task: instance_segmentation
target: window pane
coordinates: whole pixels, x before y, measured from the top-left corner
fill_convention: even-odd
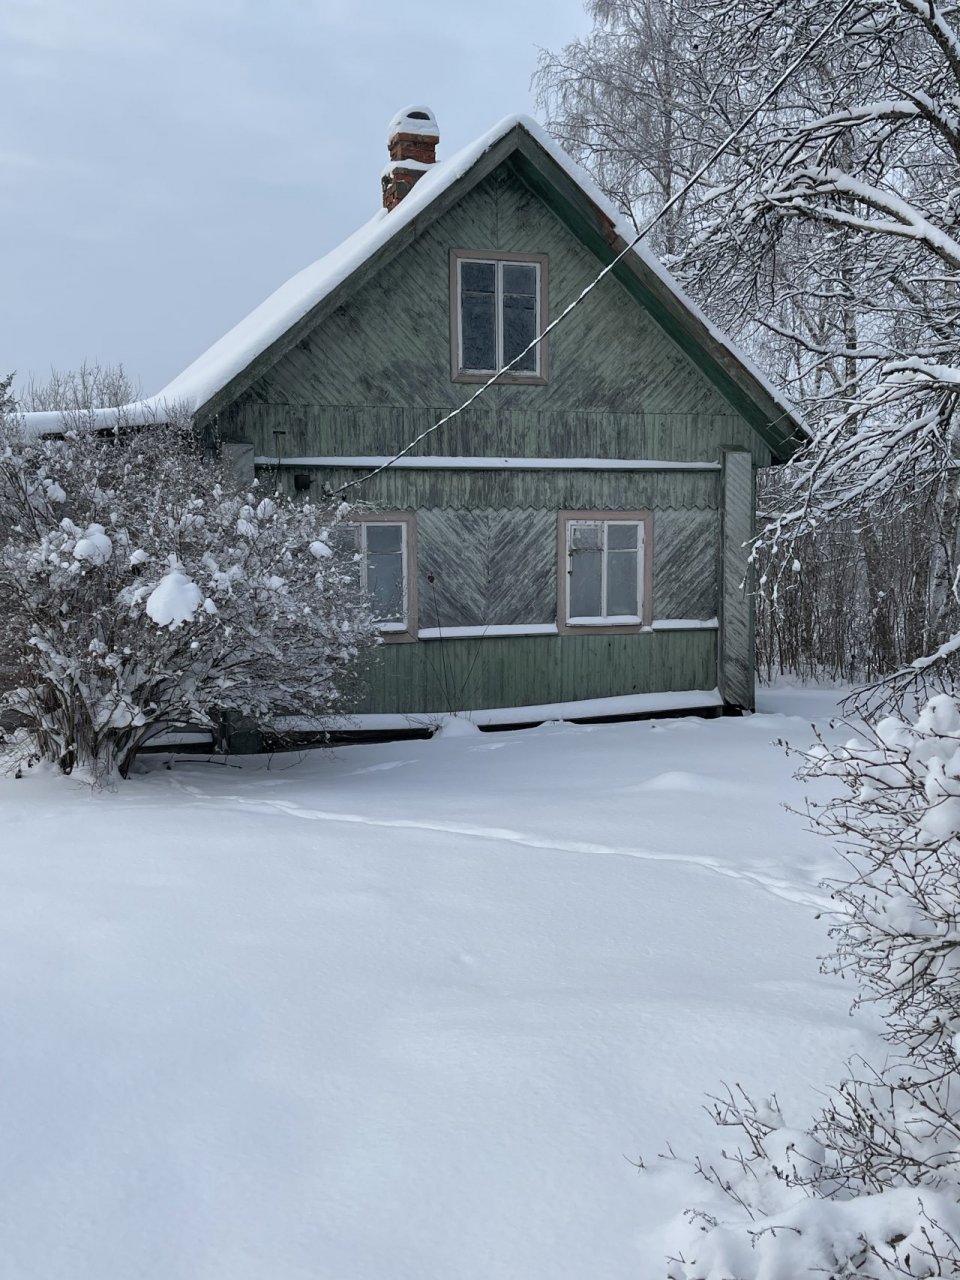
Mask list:
[[[393,553],[368,553],[366,558],[367,590],[371,600],[374,615],[379,622],[403,622],[403,564],[401,556]]]
[[[493,293],[464,292],[461,297],[461,341],[462,347],[461,368],[471,370],[496,370],[495,297]]]
[[[520,264],[504,263],[502,267],[502,285],[504,294],[514,294],[535,297],[537,292],[537,267],[529,264]]]
[[[481,263],[462,260],[460,264],[461,278],[461,289],[465,292],[482,292],[494,293],[495,289],[496,268],[494,263]]]
[[[638,598],[638,559],[636,550],[608,551],[607,560],[607,616],[639,615]]]
[[[347,554],[359,552],[361,544],[361,527],[359,523],[351,521],[343,521],[332,529],[330,542],[334,549]]]
[[[537,320],[536,297],[503,293],[503,347],[504,365],[509,363],[530,345],[536,335]],[[518,371],[528,371],[535,372],[537,367],[537,351],[533,348],[513,368]]]
[[[599,617],[601,613],[601,580],[603,553],[598,549],[585,549],[579,550],[571,548],[569,560],[569,617]]]
[[[572,521],[568,525],[568,543],[571,548],[578,549],[590,548],[599,549],[603,547],[603,527],[600,522]]]
[[[608,528],[608,546],[611,550],[616,549],[636,549],[638,544],[637,537],[638,526],[634,524],[618,523],[609,523]]]
[[[398,523],[382,523],[370,521],[365,523],[367,552],[391,552],[399,554],[402,552],[402,542],[403,526]]]

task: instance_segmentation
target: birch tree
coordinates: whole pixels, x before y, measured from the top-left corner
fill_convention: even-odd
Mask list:
[[[722,113],[709,104],[709,94],[694,74],[695,52],[687,37],[680,0],[589,0],[585,6],[594,23],[592,34],[557,51],[542,51],[537,72],[538,99],[550,129],[567,151],[588,168],[602,190],[639,226],[681,189],[708,151],[712,131],[721,126]],[[681,200],[655,231],[652,243],[664,258],[673,258],[683,247],[688,201]]]
[[[957,395],[960,384],[956,291],[960,244],[955,236],[960,167],[960,56],[953,12],[933,3],[832,0],[816,7],[793,3],[768,11],[752,0],[706,0],[691,9],[707,67],[746,69],[757,93],[778,65],[833,22],[818,52],[761,116],[723,182],[697,206],[697,229],[685,257],[688,281],[718,314],[741,319],[757,345],[796,352],[792,389],[812,417],[815,444],[786,476],[761,554],[776,547],[783,565],[802,546],[815,555],[819,532],[838,518],[854,518],[860,531],[874,618],[881,618],[880,593],[887,587],[878,531],[891,525],[906,531],[921,517],[928,535],[926,563],[917,567],[925,603],[924,650],[946,641],[957,628]],[[905,616],[912,602],[901,598],[896,609]]]
[[[923,0],[790,0],[770,6],[758,0],[689,0],[674,16],[673,50],[681,50],[676,94],[660,103],[661,120],[676,113],[679,97],[691,140],[714,142],[758,106],[786,65],[820,36],[820,45],[740,135],[704,185],[690,193],[672,265],[697,298],[801,405],[814,434],[813,446],[762,495],[770,519],[757,553],[769,593],[766,623],[782,620],[784,599],[803,599],[805,569],[855,538],[858,544],[858,606],[873,632],[861,631],[858,644],[883,668],[949,645],[925,671],[928,677],[950,656],[949,639],[957,627],[957,341],[958,203],[960,199],[960,46],[954,10]],[[619,50],[614,68],[627,65],[623,47],[644,39],[645,0],[612,0],[591,6],[598,25],[591,41],[565,49],[563,63],[577,65],[560,94],[556,59],[541,66],[541,89],[550,89],[563,128],[579,137],[581,157],[621,202],[631,193],[610,171],[594,135],[577,120],[602,102],[606,147],[613,150],[637,125],[620,77],[606,70],[602,50]],[[899,558],[888,558],[898,545],[923,547],[924,556],[903,576]],[[657,93],[640,94],[651,110],[657,111]],[[633,54],[633,66],[645,66],[652,54]],[[587,89],[590,75],[605,80],[603,89]],[[899,596],[890,603],[892,572]]]

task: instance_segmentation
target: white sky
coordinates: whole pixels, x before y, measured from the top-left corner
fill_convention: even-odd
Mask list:
[[[123,364],[149,394],[157,390],[287,278],[331,248],[370,216],[379,202],[387,123],[399,107],[422,101],[438,115],[442,159],[511,111],[536,112],[529,84],[539,47],[557,48],[589,28],[580,0],[219,0],[2,0],[0,10],[0,242],[4,247],[0,300],[0,374],[16,369],[19,379],[91,360]]]

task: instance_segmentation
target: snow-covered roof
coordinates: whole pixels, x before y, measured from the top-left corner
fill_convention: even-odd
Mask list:
[[[601,211],[621,238],[628,243],[637,234],[581,166],[572,159],[536,121],[524,115],[510,115],[445,161],[432,166],[393,210],[378,209],[374,216],[340,245],[292,277],[155,395],[122,408],[96,411],[97,425],[114,426],[121,414],[123,422],[155,422],[175,406],[195,411],[205,405],[258,357],[356,271],[368,259],[422,214],[434,200],[466,174],[492,147],[518,126],[525,130]],[[790,423],[802,423],[798,412],[749,359],[717,329],[643,244],[630,251],[658,278],[688,314],[706,328],[713,340],[748,374]],[[59,414],[24,414],[26,427],[42,432],[59,430]]]
[[[391,212],[380,207],[370,220],[329,253],[295,275],[161,390],[159,397],[171,401],[186,400],[194,407],[200,407],[320,302],[377,251],[418,217],[435,199],[472,168],[476,162],[517,124],[522,124],[540,141],[562,155],[538,124],[522,116],[509,117],[448,159],[430,167],[406,196]]]
[[[111,407],[79,412],[69,411],[66,416],[68,421],[96,430],[105,430],[123,426],[135,426],[167,421],[170,415],[178,406],[173,402],[165,401],[161,394],[118,407]],[[39,411],[21,414],[19,419],[25,431],[38,435],[61,433],[64,427],[64,414],[59,411]]]

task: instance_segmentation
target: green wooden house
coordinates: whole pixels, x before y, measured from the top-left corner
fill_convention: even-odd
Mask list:
[[[624,248],[632,233],[580,169],[531,120],[511,117],[453,158],[436,164],[437,128],[428,110],[410,107],[390,126],[390,162],[382,176],[383,209],[343,246],[290,281],[154,399],[191,401],[200,424],[216,430],[238,467],[304,496],[339,490],[357,507],[350,527],[362,579],[381,617],[384,639],[363,701],[351,709],[363,725],[466,709],[486,723],[716,707],[754,706],[754,633],[745,544],[753,531],[755,470],[788,459],[803,434],[790,407],[705,319],[647,252],[631,250],[537,347],[528,346]],[[429,430],[512,360],[513,367],[439,430]]]

